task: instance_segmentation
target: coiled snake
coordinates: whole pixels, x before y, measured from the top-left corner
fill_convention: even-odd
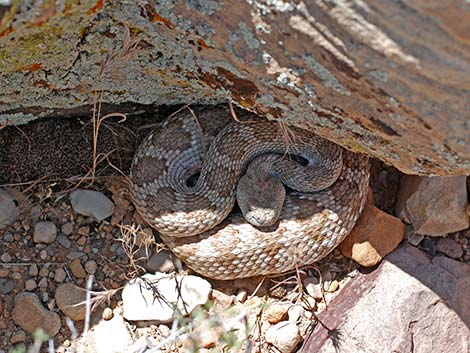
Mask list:
[[[233,121],[227,109],[211,108],[197,112],[197,118],[187,111],[178,114],[160,124],[141,144],[132,163],[130,188],[133,201],[138,211],[160,234],[166,245],[194,271],[215,279],[230,279],[260,275],[281,273],[321,259],[337,246],[352,229],[363,209],[368,189],[369,165],[367,157],[350,152],[308,131],[297,128],[288,128],[293,137],[288,144],[277,122],[259,120]],[[279,155],[273,163],[277,168],[268,175],[281,180],[295,190],[298,179],[311,179],[314,186],[306,191],[291,190],[286,196],[278,220],[271,226],[252,226],[240,213],[230,213],[235,203],[237,184],[251,162],[255,164],[267,154]],[[299,156],[306,166],[299,165],[299,161],[291,161],[289,155]],[[192,186],[191,181],[198,172],[199,176]],[[303,168],[304,172],[299,172],[296,168]]]

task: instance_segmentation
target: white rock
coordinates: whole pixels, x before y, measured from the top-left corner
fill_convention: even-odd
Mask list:
[[[173,320],[175,308],[184,314],[190,313],[196,306],[206,303],[211,292],[211,286],[209,282],[197,276],[172,276],[161,273],[156,273],[155,275],[147,274],[141,277],[131,281],[126,285],[122,293],[124,317],[128,320],[132,321],[141,320],[156,320],[162,322],[169,322]]]
[[[291,322],[295,323],[300,320],[304,317],[305,311],[303,307],[299,305],[294,305],[290,307],[288,311],[288,321]]]
[[[15,199],[8,191],[4,189],[0,189],[0,229],[4,228],[5,226],[13,224],[17,220],[19,216],[20,212],[17,201]]]
[[[114,315],[111,320],[100,320],[89,333],[91,339],[92,338],[95,346],[93,351],[103,353],[133,352],[129,349],[133,341],[132,337],[122,316],[118,315]]]
[[[266,331],[265,338],[266,342],[270,343],[278,349],[282,353],[289,353],[293,351],[301,340],[300,332],[296,324],[291,322],[287,322],[283,321],[285,322],[280,322],[272,326]]]
[[[101,221],[108,217],[112,215],[114,210],[114,206],[113,202],[102,193],[92,190],[79,189],[74,191],[70,194],[70,198],[72,206],[75,212],[83,215],[92,217],[98,221]]]
[[[57,234],[57,230],[56,226],[53,222],[47,221],[43,221],[36,223],[36,224],[34,228],[33,241],[36,243],[42,243],[49,244],[55,241]]]

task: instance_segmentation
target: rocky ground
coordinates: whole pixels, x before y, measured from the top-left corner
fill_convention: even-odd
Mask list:
[[[127,193],[125,174],[135,147],[149,129],[146,125],[155,120],[143,117],[121,124],[111,120],[102,126],[96,153],[99,162],[93,174],[93,129],[85,120],[53,121],[43,121],[20,127],[8,126],[0,130],[0,163],[2,167],[0,201],[0,352],[35,350],[65,352],[225,352],[229,351],[256,352],[330,352],[330,344],[346,347],[345,352],[378,352],[413,346],[416,352],[424,352],[430,340],[445,351],[462,352],[468,347],[470,304],[467,293],[470,288],[470,239],[467,182],[465,177],[441,178],[403,177],[396,169],[372,160],[371,194],[364,214],[350,237],[323,261],[301,271],[271,278],[253,278],[230,281],[211,281],[190,272],[159,243],[158,234],[146,225],[132,206]],[[444,317],[449,319],[446,327],[452,327],[453,346],[438,331],[432,334],[427,330]],[[381,339],[374,339],[374,323],[379,323],[383,329]],[[379,262],[403,240],[401,248]],[[368,331],[361,337],[361,330],[350,328],[359,326]],[[446,303],[442,307],[429,304],[438,302]],[[410,327],[425,327],[415,332]],[[91,289],[87,300],[86,287]],[[397,319],[391,309],[399,314]]]

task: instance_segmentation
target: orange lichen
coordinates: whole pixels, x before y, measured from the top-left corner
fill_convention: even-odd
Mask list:
[[[0,32],[0,37],[6,36],[7,35],[13,32],[14,31],[12,27],[11,26],[9,27],[4,30]]]
[[[97,12],[103,8],[105,1],[103,0],[98,0],[95,5],[88,10],[87,13],[89,15],[93,14]]]
[[[209,47],[205,42],[203,39],[200,38],[198,39],[197,40],[198,45],[204,48],[209,48]]]
[[[173,29],[174,27],[173,23],[169,20],[159,15],[154,9],[151,5],[147,4],[144,7],[147,14],[151,21],[165,24],[169,29]]]
[[[22,66],[17,68],[17,71],[33,72],[38,71],[42,68],[42,64],[40,63],[34,63],[34,64],[27,66]]]

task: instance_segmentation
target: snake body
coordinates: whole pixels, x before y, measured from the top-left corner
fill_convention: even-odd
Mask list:
[[[307,131],[297,128],[289,129],[294,136],[292,146],[287,145],[276,122],[255,120],[242,122],[230,121],[230,113],[226,109],[213,108],[198,113],[197,119],[188,112],[180,113],[162,123],[143,142],[135,155],[131,169],[130,191],[135,206],[144,219],[158,231],[166,245],[194,271],[215,279],[230,279],[260,275],[281,273],[321,259],[338,245],[352,229],[363,209],[368,188],[369,166],[367,157],[344,150],[338,146]],[[312,150],[315,160],[309,170],[313,183],[321,186],[319,191],[309,192],[292,191],[287,194],[278,221],[270,227],[255,227],[247,222],[240,213],[230,213],[235,203],[237,184],[252,160],[267,153],[284,155],[293,151]],[[290,168],[285,168],[285,174],[280,179],[296,178],[296,173],[289,173]],[[188,180],[197,172],[201,173],[195,185],[189,185]],[[296,185],[295,179],[291,184]]]

